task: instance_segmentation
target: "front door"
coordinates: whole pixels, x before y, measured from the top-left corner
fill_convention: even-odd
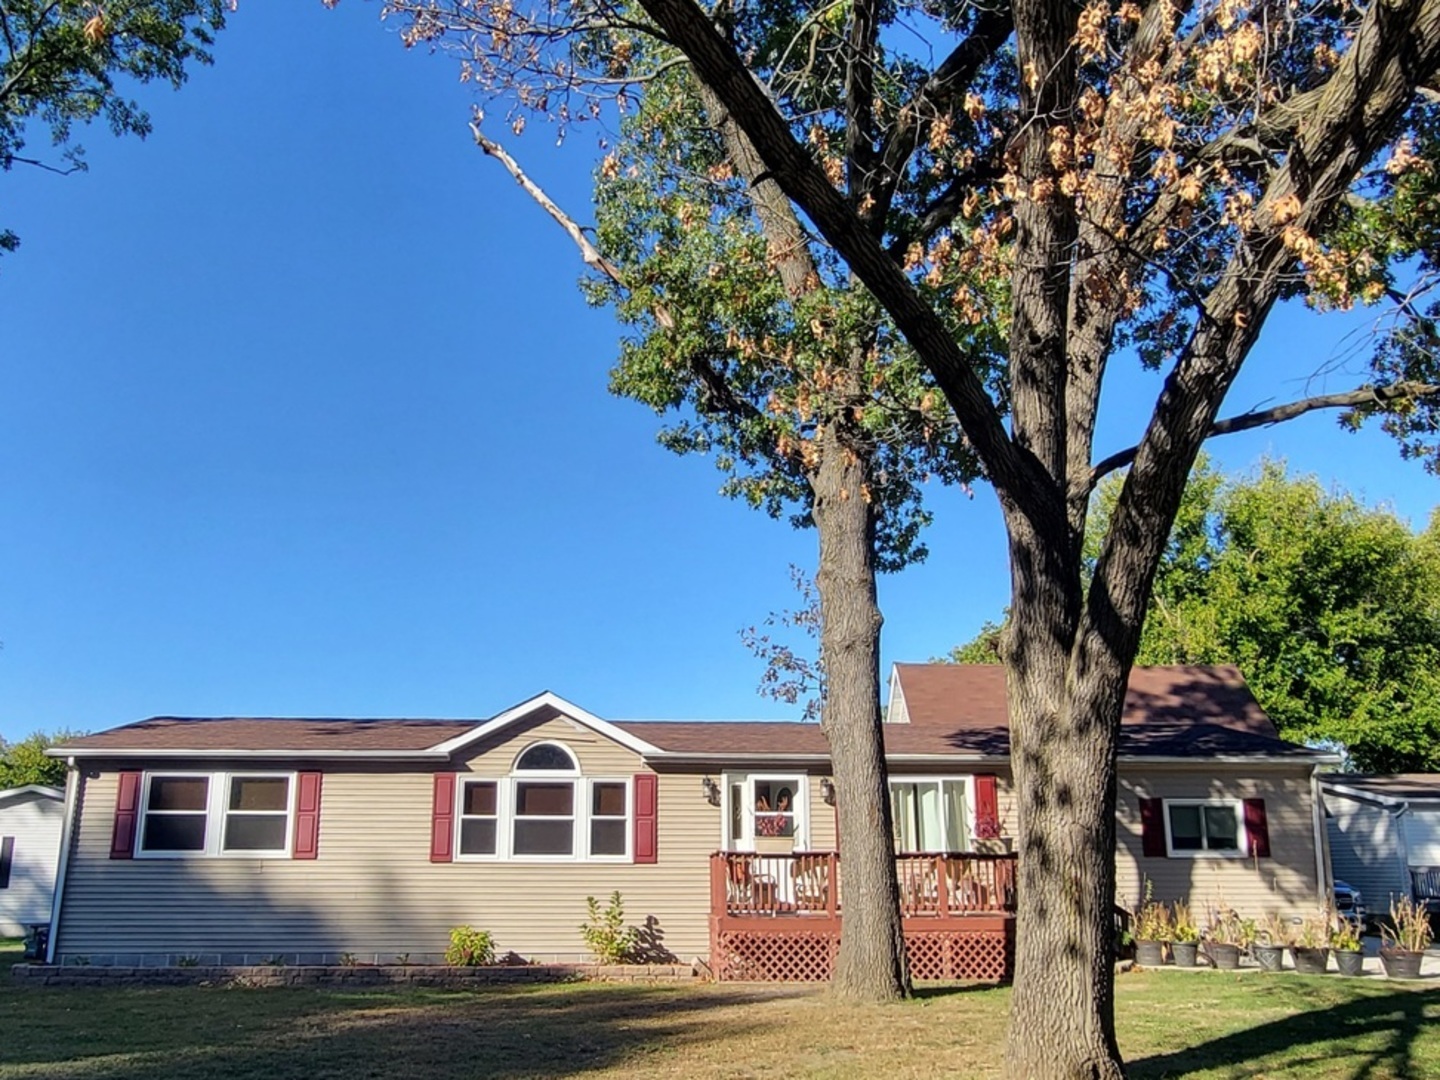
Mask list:
[[[808,789],[805,774],[726,774],[724,816],[726,824],[725,849],[735,851],[776,853],[784,851],[809,849]]]

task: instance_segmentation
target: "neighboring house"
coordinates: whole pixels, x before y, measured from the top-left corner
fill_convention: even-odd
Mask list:
[[[26,932],[27,924],[48,922],[50,918],[64,815],[64,793],[57,789],[36,784],[0,791],[0,937],[20,937]]]
[[[51,752],[71,759],[78,795],[68,833],[51,959],[158,964],[201,955],[225,960],[431,957],[444,951],[450,928],[464,923],[491,931],[499,951],[546,959],[580,959],[585,898],[619,891],[651,957],[707,957],[720,978],[825,978],[845,906],[837,862],[836,792],[821,729],[810,723],[610,722],[546,692],[489,720],[152,719],[77,740]],[[1334,757],[1281,741],[1233,668],[1163,668],[1134,672],[1120,745],[1119,896],[1133,903],[1148,876],[1158,897],[1225,902],[1250,915],[1310,912],[1326,889],[1314,777]],[[897,665],[885,731],[907,938],[920,977],[1004,976],[1013,942],[1015,809],[1010,774],[1004,671],[993,666]]]
[[[1384,916],[1393,900],[1407,897],[1426,904],[1433,913],[1440,913],[1440,774],[1358,775],[1334,774],[1323,779],[1323,788],[1333,874],[1361,892],[1372,916]]]

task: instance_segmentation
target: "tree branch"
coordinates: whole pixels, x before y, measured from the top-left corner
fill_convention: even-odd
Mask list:
[[[729,44],[716,31],[694,0],[640,0],[642,6],[690,59],[698,77],[712,89],[766,161],[776,182],[805,212],[887,311],[929,369],[959,418],[989,477],[1004,497],[1030,509],[1036,505],[1034,496],[1049,484],[1033,457],[1020,451],[1007,434],[999,412],[968,358],[952,337],[946,324],[918,292],[796,139],[789,126]]]
[[[882,228],[900,178],[909,160],[936,116],[952,111],[962,92],[972,84],[981,66],[990,58],[1014,29],[1010,4],[1004,4],[997,10],[984,10],[978,17],[970,33],[935,70],[912,99],[903,106],[880,151],[879,173],[873,194],[876,202],[873,219]]]
[[[1317,410],[1372,405],[1384,405],[1404,400],[1416,400],[1440,394],[1440,384],[1406,381],[1382,386],[1363,386],[1348,392],[1314,396],[1268,409],[1256,410],[1216,421],[1205,436],[1207,440],[1214,437],[1281,423]],[[1091,472],[1091,490],[1105,476],[1130,464],[1136,456],[1139,446],[1133,446],[1109,456],[1094,466]]]
[[[618,267],[603,256],[578,223],[547,195],[524,171],[517,161],[498,143],[484,135],[476,121],[470,125],[476,144],[484,153],[500,162],[520,186],[562,229],[574,242],[585,264],[608,279],[624,292],[632,292]],[[687,357],[687,365],[701,386],[703,399],[712,411],[725,412],[740,420],[760,419],[764,414],[752,402],[738,395],[704,355],[694,354]],[[658,324],[667,331],[675,329],[675,320],[668,308],[657,300],[651,303],[651,310]],[[785,455],[775,451],[775,458],[797,466],[801,460],[797,454]]]

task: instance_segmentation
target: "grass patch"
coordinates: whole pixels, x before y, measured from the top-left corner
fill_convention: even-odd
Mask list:
[[[480,992],[187,989],[16,990],[3,974],[18,957],[18,944],[0,945],[0,1078],[139,1080],[168,1075],[199,1080],[332,1080],[423,1076],[441,1080],[551,1076],[742,1077],[997,1076],[1009,991],[1002,989],[926,989],[915,1002],[890,1007],[838,1008],[815,988],[609,986],[596,984],[488,989]],[[1379,981],[1242,974],[1151,972],[1119,976],[1117,996],[1121,1044],[1135,1078],[1305,1077],[1320,1080],[1417,1080],[1440,1072],[1440,990],[1410,989]]]

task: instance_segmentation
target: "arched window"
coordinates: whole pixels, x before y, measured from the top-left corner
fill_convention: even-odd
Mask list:
[[[530,771],[563,772],[575,773],[579,771],[576,761],[567,749],[557,743],[543,742],[531,746],[521,753],[514,765],[515,772]]]
[[[494,779],[463,777],[458,786],[457,851],[460,858],[623,861],[629,859],[633,816],[631,784],[629,777],[583,776],[578,757],[560,742],[544,741],[527,746],[515,757],[508,776]]]

